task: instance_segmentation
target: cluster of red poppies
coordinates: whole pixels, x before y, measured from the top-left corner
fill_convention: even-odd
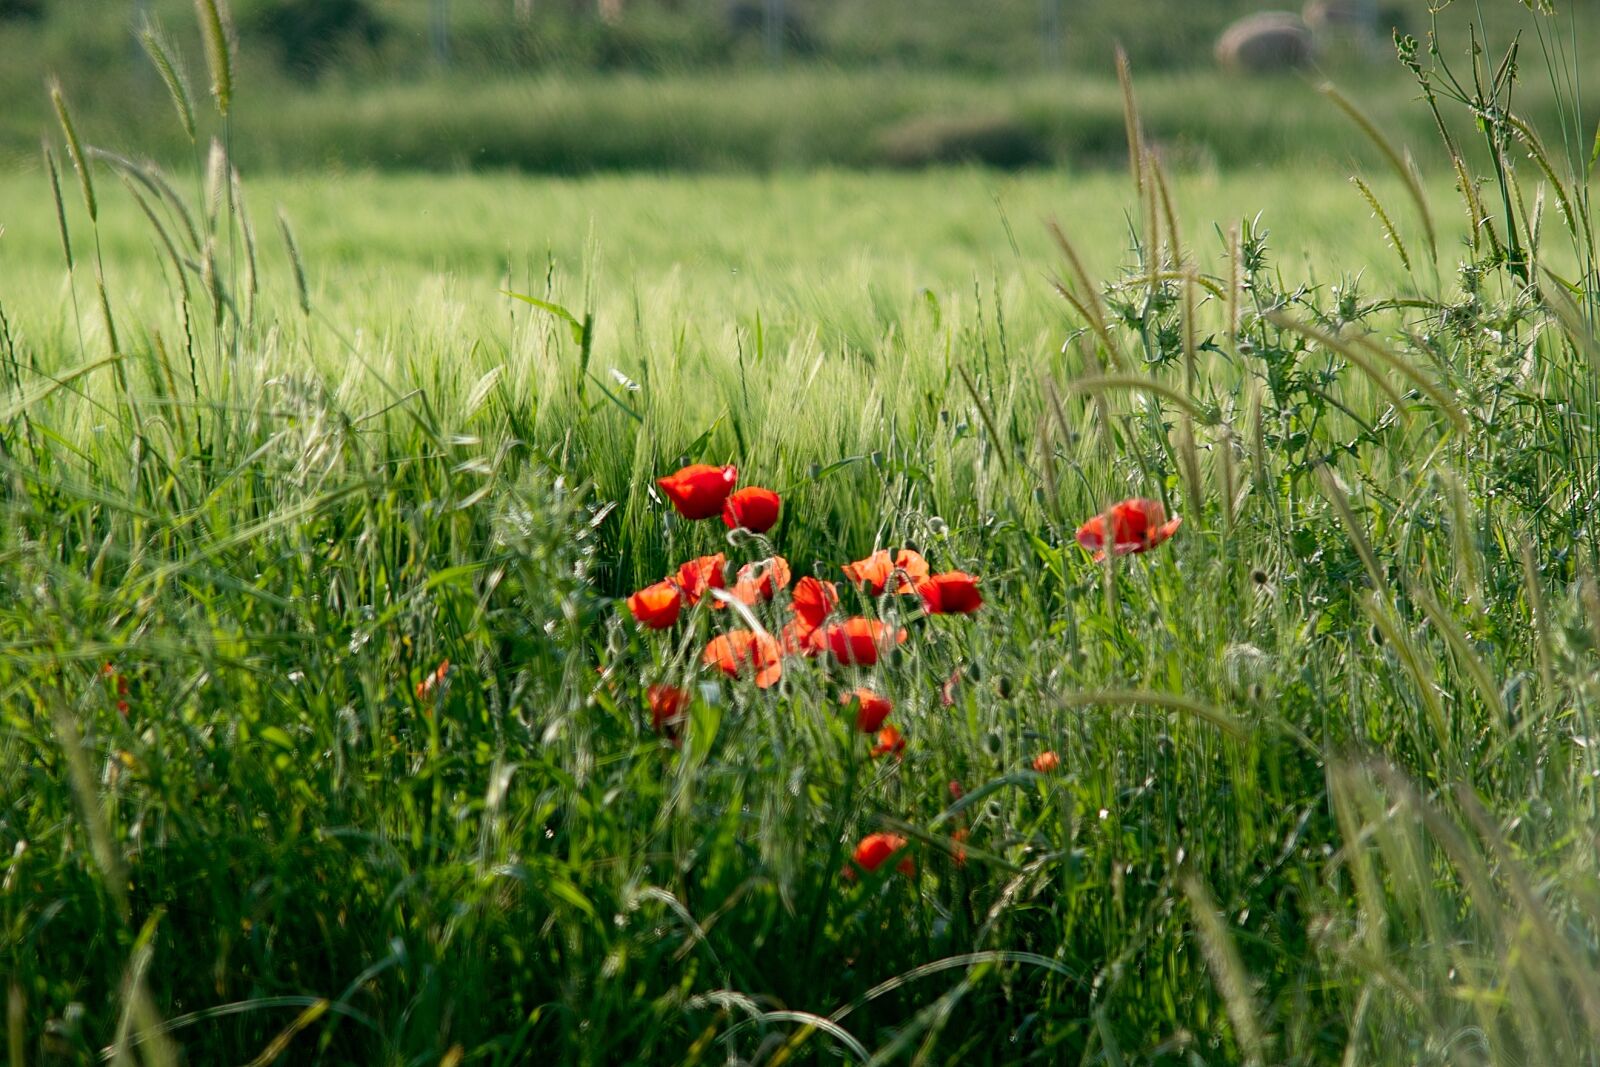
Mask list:
[[[701,660],[732,677],[751,672],[758,687],[766,688],[779,680],[785,657],[830,654],[841,664],[869,666],[907,637],[906,631],[863,616],[834,618],[841,598],[836,583],[809,576],[800,579],[789,594],[791,617],[779,634],[734,628],[710,640]],[[632,594],[626,604],[637,623],[651,629],[666,629],[676,624],[683,610],[709,597],[713,609],[770,602],[790,586],[792,572],[786,560],[776,555],[740,566],[729,585],[724,553],[688,560],[672,575]],[[688,520],[721,515],[728,526],[762,534],[776,523],[782,501],[776,493],[763,487],[736,489],[737,468],[696,464],[656,481],[677,512]],[[845,578],[876,597],[890,591],[919,597],[925,614],[969,614],[983,605],[976,577],[959,571],[934,574],[921,554],[906,548],[893,555],[886,549],[842,568]]]
[[[761,689],[777,683],[787,657],[830,655],[842,665],[870,666],[907,638],[907,630],[864,616],[838,617],[840,594],[836,583],[807,575],[789,591],[790,618],[777,634],[735,627],[711,639],[702,653],[702,663],[734,678],[748,673]],[[690,559],[673,574],[632,594],[626,604],[638,624],[657,631],[675,626],[684,610],[708,598],[713,609],[773,602],[792,582],[788,561],[776,555],[740,566],[729,583],[724,553]],[[925,559],[913,549],[882,550],[840,568],[847,581],[874,597],[898,594],[918,597],[925,615],[971,614],[983,605],[977,577],[958,570],[934,574]],[[694,521],[720,516],[729,528],[764,533],[776,525],[782,504],[778,493],[757,486],[737,489],[737,468],[694,464],[655,482],[680,516]],[[1172,537],[1182,519],[1167,519],[1160,501],[1132,498],[1083,523],[1075,537],[1096,559],[1145,551]],[[894,708],[890,699],[864,686],[842,694],[840,703],[854,709],[856,729],[874,740],[871,757],[902,754],[907,740],[887,719]],[[691,699],[685,691],[660,683],[647,690],[653,727],[675,740]],[[905,839],[880,832],[863,838],[852,856],[857,867],[871,872],[905,849]],[[1037,772],[1048,773],[1060,765],[1054,752],[1046,752],[1032,762]],[[912,862],[907,855],[897,866],[908,873]]]

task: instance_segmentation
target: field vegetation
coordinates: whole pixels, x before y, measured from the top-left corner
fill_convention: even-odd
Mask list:
[[[739,4],[631,2],[619,23],[601,21],[590,4],[538,3],[519,21],[515,1],[452,0],[448,58],[438,56],[427,2],[408,0],[366,4],[261,0],[237,6],[240,96],[228,122],[231,156],[242,168],[315,171],[331,167],[450,170],[508,169],[565,174],[618,170],[780,171],[814,167],[922,166],[975,161],[1002,167],[1063,166],[1078,170],[1119,168],[1127,150],[1112,54],[1121,45],[1141,75],[1141,103],[1150,142],[1175,171],[1382,162],[1368,139],[1315,94],[1326,78],[1355,89],[1372,117],[1432,164],[1449,167],[1412,81],[1393,61],[1388,26],[1424,35],[1433,23],[1424,4],[1390,7],[1366,45],[1332,39],[1311,71],[1253,78],[1220,73],[1210,51],[1217,32],[1256,3],[1143,0],[1136,4],[1067,4],[1056,62],[1041,42],[1038,1],[878,0],[787,5],[826,31],[776,65],[727,26]],[[139,5],[55,0],[36,18],[0,17],[0,53],[29,58],[0,68],[0,163],[35,159],[41,127],[54,121],[40,82],[51,71],[71,86],[74,110],[102,147],[180,167],[196,166],[185,133],[168,119],[165,84],[143,56],[138,36],[148,23],[191,57],[201,54],[189,0],[147,0]],[[1520,6],[1505,0],[1474,11],[1497,41],[1525,28],[1517,111],[1544,129],[1562,121],[1554,87],[1594,110],[1594,0],[1578,0],[1534,28],[1519,22]],[[297,26],[323,7],[365,9],[385,30],[374,38],[357,28],[319,43],[278,40],[271,13]],[[1439,28],[1446,55],[1466,52],[1469,17],[1444,18]],[[284,57],[317,57],[314,74]],[[204,135],[222,127],[197,113]]]
[[[1600,553],[1600,284],[1592,220],[1594,120],[1556,80],[1550,125],[1528,125],[1504,55],[1414,57],[1439,110],[1439,154],[1408,164],[1403,133],[1372,126],[1361,184],[1317,184],[1306,170],[1188,177],[1167,171],[1134,89],[1118,96],[1124,169],[1090,178],[977,171],[521,181],[505,175],[241,179],[233,54],[214,26],[205,36],[207,94],[171,78],[180,130],[196,114],[195,168],[167,172],[108,150],[66,81],[39,167],[0,179],[0,644],[0,961],[11,1063],[900,1062],[1452,1064],[1594,1063],[1599,1058]],[[776,521],[758,532],[685,516],[672,472],[701,463],[782,497]],[[1160,529],[1096,556],[1132,513]],[[889,571],[845,570],[886,550]],[[682,566],[721,553],[727,571]]]

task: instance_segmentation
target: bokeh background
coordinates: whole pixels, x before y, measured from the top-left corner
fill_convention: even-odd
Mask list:
[[[1386,129],[1431,144],[1426,109],[1414,107],[1415,85],[1394,60],[1394,31],[1425,37],[1435,19],[1426,0],[1316,0],[1272,14],[1257,0],[460,0],[234,0],[241,92],[230,151],[244,168],[508,169],[561,175],[594,171],[910,167],[969,162],[1007,168],[1120,166],[1126,152],[1113,50],[1124,47],[1138,77],[1146,120],[1172,169],[1229,168],[1360,156],[1367,140],[1312,91],[1326,76],[1360,87],[1364,105]],[[192,6],[187,0],[0,0],[0,160],[36,157],[40,132],[50,121],[43,79],[58,73],[96,144],[182,163],[192,151],[171,120],[167,94],[136,41],[141,25],[156,23],[191,60],[190,80],[204,80]],[[1569,0],[1539,40],[1525,39],[1520,62],[1527,68],[1573,70],[1572,53],[1593,58],[1600,2]],[[1464,54],[1474,22],[1499,44],[1530,23],[1517,0],[1455,7],[1441,23],[1443,47]],[[1552,112],[1548,77],[1525,76],[1524,112],[1537,120]]]

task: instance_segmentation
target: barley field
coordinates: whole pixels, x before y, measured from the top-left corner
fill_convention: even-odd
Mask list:
[[[1416,57],[1442,119],[1425,158],[1348,104],[1368,152],[1352,173],[1320,164],[1170,172],[1144,132],[1136,78],[1126,91],[1125,165],[1101,170],[779,171],[771,174],[241,173],[230,154],[233,56],[200,0],[206,77],[170,78],[178,137],[210,109],[187,166],[162,168],[105,148],[62,84],[43,154],[0,175],[0,971],[8,1063],[577,1063],[1587,1064],[1600,1062],[1600,281],[1593,234],[1594,116],[1558,108],[1555,126],[1524,122],[1508,79]]]

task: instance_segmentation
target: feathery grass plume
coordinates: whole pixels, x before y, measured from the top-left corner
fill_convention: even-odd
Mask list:
[[[1358,190],[1367,202],[1378,219],[1390,244],[1399,256],[1403,265],[1408,273],[1413,269],[1411,260],[1405,245],[1391,219],[1381,202],[1365,180],[1356,175],[1352,175],[1349,180]]]
[[[304,315],[310,315],[311,305],[303,260],[285,209],[280,204],[276,213],[280,229],[291,263],[299,306]]]
[[[1217,472],[1222,508],[1222,515],[1225,535],[1232,535],[1237,510],[1248,487],[1240,487],[1237,468],[1236,440],[1231,426],[1225,423],[1217,429],[1215,446],[1219,457]]]
[[[1390,141],[1355,104],[1330,82],[1324,82],[1318,90],[1343,111],[1380,151],[1395,172],[1405,184],[1422,221],[1431,256],[1437,261],[1437,238],[1434,223],[1419,179],[1413,166],[1408,165],[1406,160]]]
[[[1187,270],[1182,281],[1182,311],[1183,351],[1186,383],[1186,388],[1192,393],[1198,389],[1198,365],[1197,306],[1198,302],[1196,291],[1198,287],[1194,270]]]
[[[1368,618],[1381,634],[1411,679],[1426,715],[1431,735],[1428,739],[1432,747],[1426,749],[1430,756],[1435,752],[1444,757],[1446,766],[1440,770],[1456,776],[1465,770],[1459,766],[1458,740],[1453,733],[1438,691],[1439,666],[1425,655],[1407,635],[1393,611],[1387,594],[1374,591],[1362,598],[1361,606]]]
[[[1567,974],[1567,986],[1581,1003],[1590,1041],[1600,1041],[1600,972],[1574,948],[1570,931],[1558,927],[1541,892],[1536,890],[1523,865],[1515,856],[1496,820],[1487,812],[1473,790],[1466,782],[1456,782],[1454,796],[1483,843],[1486,854],[1494,859],[1499,873],[1509,886],[1524,918],[1529,920],[1548,954]]]
[[[1315,467],[1318,483],[1325,497],[1332,505],[1353,547],[1362,561],[1375,589],[1388,598],[1389,590],[1388,582],[1383,569],[1377,559],[1361,523],[1350,504],[1348,497],[1336,473],[1327,462],[1318,462]]]
[[[111,1045],[103,1054],[112,1064],[132,1064],[131,1047],[140,1049],[140,1060],[152,1067],[177,1067],[179,1060],[178,1051],[168,1036],[158,1009],[149,992],[146,976],[154,959],[154,937],[166,909],[158,907],[146,921],[135,939],[121,990],[123,1005]]]
[[[1152,377],[1128,374],[1124,375],[1092,375],[1075,379],[1066,386],[1067,392],[1099,394],[1114,390],[1127,390],[1137,392],[1148,392],[1163,397],[1177,406],[1189,417],[1202,422],[1206,421],[1205,412],[1193,397]]]
[[[1184,491],[1190,516],[1189,522],[1198,524],[1203,517],[1203,506],[1204,502],[1201,466],[1191,418],[1186,412],[1177,416],[1173,432],[1177,455],[1183,474]]]
[[[1253,1000],[1250,978],[1231,936],[1208,889],[1198,876],[1189,871],[1179,879],[1199,931],[1201,945],[1214,981],[1222,997],[1235,1038],[1245,1057],[1243,1063],[1252,1067],[1265,1067],[1269,1056],[1269,1042],[1259,1023],[1259,1012]]]
[[[1504,118],[1514,137],[1520,142],[1539,168],[1555,192],[1562,216],[1572,238],[1579,249],[1592,249],[1593,234],[1583,230],[1579,213],[1574,209],[1572,198],[1566,185],[1557,174],[1545,148],[1537,134],[1525,120],[1508,112]]]
[[[226,0],[195,0],[211,82],[210,90],[219,114],[224,117],[228,115],[233,89],[232,25],[227,11]]]
[[[180,287],[183,301],[187,302],[190,296],[187,276],[188,268],[172,239],[163,221],[127,172],[120,172],[119,176],[137,205],[143,212],[155,231],[161,245],[172,264]]]
[[[181,223],[189,248],[195,252],[200,251],[201,243],[196,226],[188,206],[155,165],[148,162],[141,163],[119,154],[102,148],[91,146],[88,150],[91,157],[108,163],[122,174],[123,178],[135,180],[160,202],[164,204],[171,215]]]
[[[229,164],[226,151],[218,138],[212,137],[207,158],[205,185],[205,207],[208,233],[215,233],[224,202],[228,195],[228,176]]]
[[[1077,251],[1058,223],[1053,220],[1049,225],[1050,232],[1069,263],[1073,279],[1082,295],[1067,287],[1060,279],[1053,282],[1054,288],[1081,316],[1104,346],[1105,354],[1099,359],[1103,367],[1107,360],[1120,370],[1125,368],[1126,360],[1109,328],[1105,310],[1098,291],[1091,280]]]
[[[1251,475],[1263,497],[1269,499],[1273,491],[1272,476],[1266,444],[1266,415],[1263,397],[1265,387],[1258,378],[1251,377],[1247,383],[1248,406],[1248,424],[1250,432],[1250,445]]]
[[[1419,585],[1408,589],[1408,598],[1421,609],[1437,632],[1443,636],[1459,671],[1465,675],[1489,712],[1492,724],[1498,727],[1502,738],[1509,736],[1510,723],[1500,689],[1493,681],[1481,657],[1472,647],[1468,637],[1457,621],[1426,589]]]
[[[976,388],[975,384],[964,366],[957,364],[957,370],[975,405],[991,441],[994,454],[999,458],[1002,471],[1009,472],[1009,460],[1005,443],[998,434],[996,425],[983,399]]]
[[[221,325],[227,300],[217,264],[216,241],[213,237],[207,239],[201,257],[201,268],[202,282],[211,300],[212,306],[214,327]]]
[[[45,690],[44,697],[50,713],[52,727],[66,765],[68,783],[80,809],[80,821],[89,838],[90,852],[107,896],[119,914],[125,919],[129,914],[126,876],[122,858],[114,843],[114,838],[105,822],[82,728],[65,698],[55,686]]]
[[[316,1022],[328,1012],[331,1002],[325,998],[318,998],[309,1005],[279,1033],[272,1039],[259,1055],[250,1061],[247,1067],[267,1067],[280,1060],[295,1036]],[[452,1061],[452,1056],[448,1053],[439,1066],[444,1067]],[[460,1064],[460,1055],[455,1055],[452,1062]]]
[[[109,295],[103,272],[97,262],[96,277],[96,286],[98,302],[111,351],[115,353],[121,352],[118,334],[116,329],[109,299]],[[120,362],[117,366],[117,372],[120,381],[124,373]]]
[[[188,140],[192,145],[196,140],[196,126],[194,112],[186,78],[179,61],[175,57],[176,50],[158,25],[147,17],[139,30],[139,40],[167,89],[177,112],[181,126]]]
[[[1229,228],[1227,238],[1229,269],[1226,303],[1226,331],[1230,340],[1237,342],[1239,332],[1242,277],[1241,223],[1234,221]]]
[[[1148,690],[1105,689],[1070,693],[1056,698],[1056,705],[1064,709],[1092,708],[1101,706],[1135,708],[1145,706],[1181,712],[1217,727],[1237,739],[1244,740],[1250,736],[1244,725],[1231,715],[1206,703],[1185,696]],[[1108,553],[1106,558],[1114,558],[1114,554]]]
[[[1448,418],[1457,433],[1464,435],[1470,432],[1470,424],[1466,414],[1452,395],[1429,375],[1387,346],[1368,336],[1353,335],[1352,343],[1368,352],[1383,365],[1412,383],[1423,394]],[[1419,350],[1425,350],[1425,346],[1419,346]]]
[[[8,981],[7,1007],[8,1063],[18,1065],[25,1064],[25,1031],[27,1012],[25,995],[17,980]]]
[[[69,274],[75,266],[67,219],[60,187],[59,174],[54,155],[47,141],[42,146],[42,153],[47,172],[58,224],[58,231]]]
[[[1120,43],[1115,46],[1116,69],[1122,96],[1124,121],[1128,147],[1130,171],[1137,190],[1143,191],[1144,175],[1143,171],[1144,139],[1141,120],[1132,83],[1131,67],[1126,53]],[[1600,145],[1600,134],[1597,134],[1597,145]]]
[[[245,270],[243,282],[245,294],[245,324],[247,329],[252,328],[255,321],[255,307],[258,289],[257,245],[251,217],[244,198],[242,182],[237,167],[229,167],[230,193],[244,246],[245,256],[244,266]]]
[[[1552,313],[1576,349],[1585,356],[1594,375],[1600,379],[1600,340],[1591,329],[1577,303],[1572,299],[1571,292],[1579,287],[1563,281],[1546,267],[1544,273],[1549,282],[1539,287],[1539,294],[1548,310]]]
[[[1477,528],[1463,477],[1453,469],[1446,467],[1443,471],[1450,508],[1450,530],[1453,560],[1456,568],[1456,580],[1463,603],[1481,604],[1483,561],[1476,534]]]
[[[52,76],[49,85],[49,92],[54,109],[65,139],[68,153],[78,176],[80,188],[91,222],[97,221],[97,202],[87,159],[80,141],[59,81]]]
[[[1184,250],[1177,215],[1174,207],[1164,169],[1155,155],[1151,152],[1149,166],[1151,176],[1155,182],[1162,219],[1166,228],[1166,250],[1168,260],[1175,269],[1181,268],[1184,260]],[[1157,260],[1161,259],[1158,253]]]
[[[1534,632],[1542,699],[1548,701],[1553,698],[1554,678],[1554,654],[1552,642],[1552,622],[1549,616],[1546,599],[1532,537],[1525,533],[1518,539],[1523,575],[1523,584],[1530,624]]]

